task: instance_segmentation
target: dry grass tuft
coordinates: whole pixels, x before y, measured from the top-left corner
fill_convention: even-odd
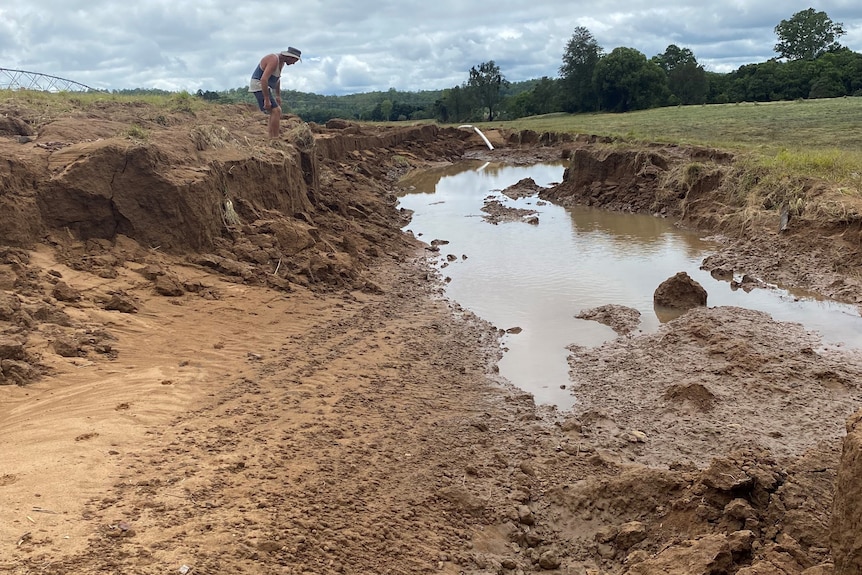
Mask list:
[[[202,151],[211,148],[222,148],[227,146],[230,139],[230,132],[225,128],[221,126],[207,125],[198,125],[193,128],[190,134],[197,150]]]
[[[233,205],[233,202],[229,198],[225,198],[222,216],[223,214],[223,222],[226,228],[235,227],[240,225],[241,221]]]
[[[287,134],[287,140],[293,144],[298,149],[303,152],[310,152],[314,147],[314,136],[308,124],[303,122],[289,130]]]
[[[806,203],[805,218],[824,224],[852,224],[862,222],[862,198],[855,194],[850,194],[843,188],[829,188],[820,192],[815,199]]]

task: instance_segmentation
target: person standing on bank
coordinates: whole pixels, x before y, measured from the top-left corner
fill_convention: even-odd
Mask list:
[[[270,138],[277,138],[279,134],[280,119],[282,114],[281,105],[281,89],[280,80],[283,67],[301,61],[301,51],[293,47],[289,47],[288,49],[277,54],[269,54],[263,57],[252,74],[249,86],[249,91],[254,93],[261,111],[269,115],[268,130]]]

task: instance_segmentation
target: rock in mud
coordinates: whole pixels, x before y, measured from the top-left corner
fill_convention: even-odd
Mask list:
[[[54,287],[52,291],[53,297],[60,301],[69,302],[75,302],[80,301],[81,297],[80,291],[70,286],[63,281],[59,281]]]
[[[37,370],[28,363],[21,361],[0,359],[0,385],[23,385],[37,378],[39,374]]]
[[[538,185],[533,178],[525,178],[512,185],[502,191],[503,194],[512,199],[517,199],[534,196],[544,189],[543,187]]]
[[[21,308],[21,301],[13,294],[0,293],[0,321],[14,321]]]
[[[624,572],[625,575],[649,575],[659,573],[670,575],[702,575],[722,573],[729,573],[731,568],[734,564],[732,553],[725,535],[714,534],[705,536],[699,539],[686,541],[680,545],[667,548],[654,557],[633,566]]]
[[[159,275],[155,281],[155,291],[161,295],[168,297],[178,297],[183,295],[185,291],[177,279],[166,275]]]
[[[16,339],[5,337],[0,337],[0,359],[19,360],[23,360],[25,357],[24,343]]]
[[[104,309],[111,311],[118,311],[122,313],[137,313],[138,309],[134,302],[128,297],[115,294],[104,304]]]
[[[685,310],[697,307],[705,307],[707,303],[707,291],[684,271],[679,273],[660,284],[654,293],[654,304],[660,307]]]
[[[620,530],[615,539],[615,545],[620,549],[627,550],[644,540],[647,536],[647,528],[644,523],[637,521],[632,521],[620,526]]]
[[[51,345],[55,353],[63,357],[78,357],[79,353],[79,348],[78,344],[70,339],[61,337],[53,341]]]

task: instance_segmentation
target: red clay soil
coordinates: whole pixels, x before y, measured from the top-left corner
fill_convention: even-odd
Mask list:
[[[502,354],[498,330],[447,300],[424,245],[401,230],[410,217],[396,205],[397,179],[410,171],[474,156],[520,164],[569,156],[576,167],[557,188],[538,192],[548,200],[659,213],[708,230],[715,206],[676,199],[659,188],[661,171],[694,158],[724,170],[731,158],[716,151],[656,147],[617,156],[612,166],[594,138],[490,132],[493,152],[472,132],[429,125],[378,129],[338,120],[322,127],[287,118],[282,139],[267,141],[264,120],[249,107],[213,106],[198,114],[108,102],[58,111],[7,101],[0,108],[0,309],[0,574],[501,573],[739,575],[843,575],[860,573],[860,417],[844,424],[862,405],[862,358],[856,350],[828,349],[799,326],[775,322],[765,314],[734,308],[697,308],[646,336],[626,334],[596,349],[573,349],[570,362],[575,411],[557,414],[498,377],[495,366]],[[819,291],[852,302],[861,301],[857,239],[795,228],[780,236],[764,227],[730,238],[710,265]],[[790,265],[773,265],[777,254],[797,254]],[[722,179],[697,183],[701,197]]]

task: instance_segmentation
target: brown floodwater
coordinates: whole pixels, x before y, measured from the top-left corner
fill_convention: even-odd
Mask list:
[[[676,228],[671,221],[648,215],[619,213],[584,207],[562,208],[534,197],[511,200],[500,191],[528,176],[545,188],[562,180],[563,163],[520,166],[475,162],[465,162],[415,175],[404,181],[399,206],[414,212],[410,224],[404,227],[426,242],[444,239],[436,264],[447,281],[445,296],[501,329],[520,328],[520,332],[504,336],[505,353],[499,365],[501,375],[518,387],[534,395],[537,404],[549,404],[565,411],[577,401],[568,389],[567,345],[596,346],[617,336],[604,324],[575,318],[583,310],[607,304],[624,305],[641,311],[640,332],[652,332],[671,317],[653,307],[653,293],[660,283],[683,270],[708,291],[707,306],[736,306],[763,311],[780,321],[798,322],[821,335],[824,345],[862,348],[862,321],[856,308],[780,287],[747,291],[731,289],[730,282],[716,280],[699,265],[716,247],[698,234]],[[492,224],[484,220],[481,209],[488,198],[500,201],[504,206],[537,210],[539,222],[537,226],[523,221]]]

